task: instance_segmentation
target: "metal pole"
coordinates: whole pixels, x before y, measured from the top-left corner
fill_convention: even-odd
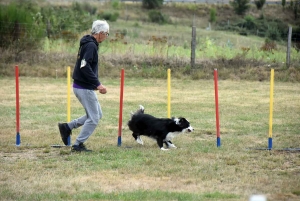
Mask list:
[[[15,71],[16,87],[16,146],[20,146],[21,142],[20,131],[20,113],[19,96],[19,69],[17,65],[15,67]]]
[[[220,147],[221,146],[220,131],[219,115],[219,111],[218,96],[218,73],[217,69],[214,69],[214,77],[215,93],[215,102],[216,118],[216,126],[217,134],[216,132],[217,136],[217,147]]]
[[[290,59],[291,45],[292,28],[293,27],[289,26],[288,39],[287,50],[286,61],[286,65],[288,69],[290,65]]]
[[[124,75],[125,73],[123,68],[121,69],[121,73],[120,90],[120,106],[119,111],[120,109],[119,114],[119,120],[118,137],[118,146],[121,146],[122,142],[121,138],[122,136],[122,118],[123,114],[122,116],[123,110],[123,101],[124,85]]]

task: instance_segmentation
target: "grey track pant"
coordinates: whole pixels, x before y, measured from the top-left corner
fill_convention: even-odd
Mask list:
[[[102,112],[100,104],[97,97],[96,92],[92,90],[84,89],[73,88],[74,93],[77,98],[85,109],[86,115],[83,116],[73,120],[67,124],[72,129],[77,128],[83,125],[83,126],[74,144],[74,145],[78,145],[80,143],[84,143],[90,136],[94,131],[99,121],[102,117]]]

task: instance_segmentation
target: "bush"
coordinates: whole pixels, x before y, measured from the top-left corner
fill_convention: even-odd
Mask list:
[[[282,0],[282,4],[281,2],[283,8],[284,8],[286,4],[286,0]]]
[[[271,39],[266,39],[264,44],[263,45],[260,49],[260,50],[268,52],[274,52],[272,51],[277,50],[277,46],[275,42],[276,41],[269,40]]]
[[[166,17],[159,11],[157,10],[153,10],[148,13],[148,14],[150,21],[155,23],[162,24],[166,23],[167,21]]]
[[[267,28],[266,34],[267,38],[272,40],[274,41],[279,40],[281,39],[281,35],[280,30],[279,30],[277,25],[272,23],[273,24],[268,25],[268,30]]]
[[[257,29],[256,28],[255,18],[252,16],[248,15],[244,17],[245,23],[244,22],[244,27],[249,30]]]
[[[112,13],[108,12],[104,12],[102,15],[101,13],[99,17],[108,21],[113,22],[117,21],[118,17],[119,17],[119,13],[117,12]]]
[[[160,8],[162,6],[163,2],[163,0],[142,0],[142,5],[144,8],[151,9]]]
[[[120,7],[120,3],[119,0],[112,0],[111,3],[112,8],[116,9],[120,9],[121,5]]]
[[[7,6],[0,4],[0,47],[7,48],[13,48],[17,54],[23,51],[31,49],[37,48],[41,39],[43,38],[44,34],[45,27],[43,23],[41,23],[41,18],[40,13],[35,13],[37,14],[32,13],[27,9],[19,5],[13,3]]]
[[[230,1],[230,5],[234,8],[235,13],[239,15],[244,15],[246,12],[250,7],[249,2],[251,1],[249,0],[232,0],[234,1]]]
[[[84,3],[73,2],[75,3],[72,3],[71,9],[77,13],[83,15],[86,13],[90,13],[88,14],[93,15],[96,13],[97,8],[86,2]]]
[[[254,2],[258,10],[261,10],[263,7],[266,1],[267,0],[255,0]]]
[[[94,17],[92,17],[88,11],[86,11],[83,5],[78,3],[74,3],[73,5],[72,3],[71,9],[66,7],[57,7],[49,6],[41,8],[41,13],[43,17],[43,22],[46,26],[46,31],[48,39],[49,38],[61,38],[62,34],[63,31],[70,32],[79,33],[86,30],[90,29],[93,21]],[[83,4],[86,5],[88,4]]]
[[[216,22],[216,9],[215,8],[211,8],[210,11],[210,20],[209,20],[211,23]]]

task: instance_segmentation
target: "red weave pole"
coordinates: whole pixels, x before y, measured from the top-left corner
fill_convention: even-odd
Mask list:
[[[219,115],[219,111],[218,94],[218,73],[217,69],[214,69],[214,77],[215,93],[215,102],[216,118],[216,122],[217,138],[217,146],[218,148],[221,144],[220,139],[220,132]]]
[[[19,69],[17,64],[15,67],[15,73],[16,89],[16,146],[20,146],[20,132],[19,134],[20,128],[20,113],[19,96]]]
[[[121,71],[121,75],[120,90],[120,105],[119,118],[119,122],[118,139],[118,146],[121,146],[122,140],[121,142],[122,130],[122,118],[123,114],[122,116],[123,110],[123,101],[124,85],[124,70],[122,67]]]

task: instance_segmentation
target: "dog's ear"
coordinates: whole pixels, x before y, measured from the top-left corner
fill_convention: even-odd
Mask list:
[[[183,125],[187,123],[188,122],[185,118],[181,117],[180,116],[178,125]]]
[[[180,119],[178,118],[172,117],[173,122],[174,121],[176,125],[179,125],[180,123]]]
[[[182,117],[178,118],[180,119],[180,122],[185,122],[186,120],[186,119]]]
[[[140,109],[139,109],[141,113],[144,113],[145,108],[141,105],[139,105]]]

